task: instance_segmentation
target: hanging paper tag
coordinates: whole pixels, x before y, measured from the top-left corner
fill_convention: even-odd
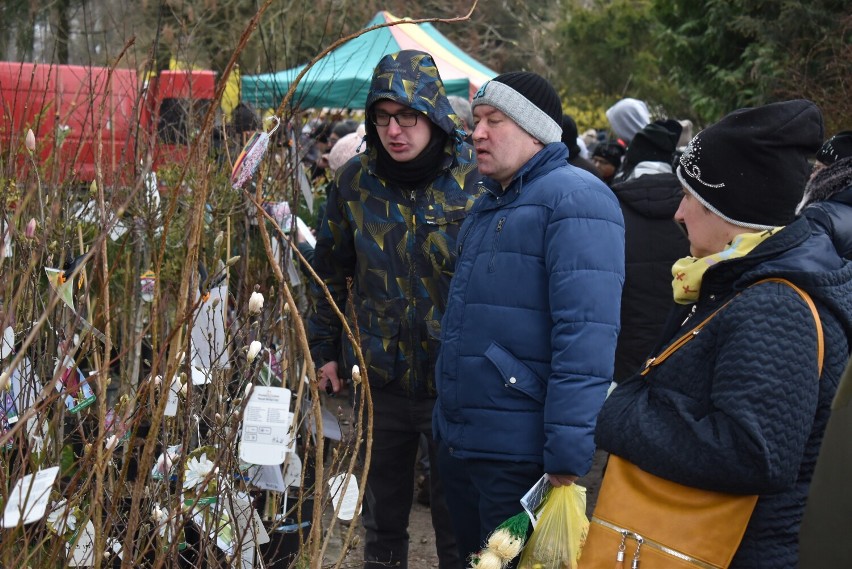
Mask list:
[[[355,515],[360,514],[360,507],[356,513],[356,508],[359,493],[357,480],[354,474],[341,474],[330,478],[328,482],[332,499],[335,510],[339,507],[337,515],[338,518],[345,521],[353,519]]]
[[[164,412],[164,416],[176,416],[178,408],[178,395],[181,389],[181,384],[179,376],[175,375],[172,380],[167,396],[168,397]]]
[[[7,502],[5,506],[2,525],[6,528],[16,527],[19,523],[28,524],[43,518],[46,511],[51,488],[59,471],[60,467],[56,466],[39,471],[34,474],[29,474],[19,479],[9,494]]]
[[[263,465],[281,465],[288,451],[289,436],[288,438],[291,393],[289,389],[277,387],[261,386],[256,385],[252,390],[245,410],[242,428],[242,437],[240,445],[240,457],[244,462]]]
[[[204,369],[197,367],[196,362],[190,366],[191,374],[191,380],[193,385],[203,385],[211,383],[212,373],[210,369]]]
[[[95,403],[96,397],[88,381],[74,365],[72,359],[66,356],[65,360],[62,365],[65,367],[59,382],[56,383],[56,388],[63,396],[66,407],[70,412],[75,414]]]
[[[285,466],[283,476],[283,482],[286,487],[296,486],[300,486],[302,470],[302,463],[300,458],[296,453],[291,453]]]
[[[240,547],[244,548],[249,546],[253,548],[257,545],[268,543],[270,539],[256,511],[252,506],[250,497],[246,494],[242,492],[236,492],[231,500],[226,500],[225,503],[231,518],[236,525],[235,534],[241,537],[241,542]]]
[[[14,353],[14,348],[15,338],[14,329],[10,326],[4,330],[2,338],[0,341],[0,360],[2,360]]]
[[[261,490],[266,490],[280,492],[284,492],[287,487],[282,472],[281,467],[277,465],[268,465],[264,466],[256,465],[251,465],[248,470],[248,474],[252,485]]]
[[[76,540],[76,543],[70,543],[66,546],[69,550],[73,544],[73,549],[70,554],[68,561],[68,566],[73,567],[90,567],[94,566],[94,541],[95,533],[94,526],[92,521],[88,521]]]
[[[192,326],[191,339],[191,361],[193,366],[197,366],[203,370],[207,369],[230,368],[229,352],[227,338],[227,321],[228,291],[227,282],[223,282],[217,286],[209,288],[207,300],[201,302]]]

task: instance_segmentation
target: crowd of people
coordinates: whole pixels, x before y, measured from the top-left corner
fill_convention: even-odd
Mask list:
[[[831,506],[844,474],[851,472],[845,389],[834,399],[849,359],[852,314],[852,131],[825,138],[822,113],[811,101],[795,100],[736,110],[694,135],[690,121],[653,120],[644,102],[627,98],[607,109],[612,135],[604,140],[578,129],[550,82],[529,71],[502,73],[481,86],[471,100],[448,98],[431,55],[404,50],[379,60],[365,105],[366,121],[322,124],[312,165],[330,171],[324,214],[318,228],[312,266],[343,313],[350,290],[373,406],[373,435],[364,506],[364,568],[408,567],[408,526],[418,454],[428,455],[432,518],[441,569],[464,568],[499,524],[519,511],[519,499],[544,475],[553,486],[571,485],[610,453],[660,478],[703,490],[757,496],[730,568],[843,567],[851,561],[849,502],[842,512]],[[340,392],[356,354],[321,286],[315,282],[307,330],[320,388]],[[834,443],[821,445],[828,424]],[[593,491],[588,510],[595,524]]]

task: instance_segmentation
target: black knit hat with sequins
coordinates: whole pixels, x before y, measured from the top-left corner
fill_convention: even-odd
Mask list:
[[[808,160],[820,147],[824,134],[822,115],[814,103],[807,100],[793,100],[734,111],[695,136],[680,159],[677,175],[684,187],[708,209],[734,225],[757,230],[786,225],[793,220],[811,170]]]
[[[826,165],[832,164],[840,159],[852,156],[852,131],[843,131],[836,134],[824,143],[816,155],[817,160]]]

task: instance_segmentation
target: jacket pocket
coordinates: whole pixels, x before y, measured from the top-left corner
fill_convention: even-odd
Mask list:
[[[494,365],[503,378],[505,386],[519,391],[539,403],[544,404],[546,392],[545,383],[533,371],[506,349],[493,341],[484,354]]]
[[[372,300],[366,298],[357,309],[358,330],[365,363],[367,364],[370,384],[380,386],[386,384],[398,376],[398,349],[401,323],[404,313],[405,299]]]
[[[424,211],[424,218],[426,223],[425,231],[420,238],[424,240],[421,249],[428,257],[431,264],[448,278],[454,270],[457,254],[457,240],[460,228],[468,212],[462,208],[451,209],[439,207],[431,207]]]

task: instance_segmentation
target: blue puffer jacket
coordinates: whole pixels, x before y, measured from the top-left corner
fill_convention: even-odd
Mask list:
[[[620,383],[607,400],[598,419],[597,442],[601,448],[629,460],[650,473],[688,486],[732,493],[760,495],[757,504],[731,568],[780,569],[796,567],[798,558],[797,535],[808,489],[835,391],[849,354],[848,338],[852,332],[852,264],[840,259],[826,235],[812,235],[806,219],[799,219],[741,258],[721,262],[706,271],[694,313],[680,330],[675,330],[667,344],[684,334],[733,297],[700,332],[646,376],[637,375]],[[824,365],[821,378],[817,378],[817,337],[814,316],[799,295],[787,285],[772,282],[748,286],[767,277],[784,277],[808,292],[816,303],[824,332]]]
[[[561,142],[548,144],[521,169],[505,192],[491,180],[482,181],[488,191],[476,202],[460,232],[458,261],[442,326],[442,341],[436,376],[438,397],[433,419],[435,438],[443,441],[455,457],[538,463],[549,473],[583,475],[591,466],[595,420],[612,375],[624,273],[624,233],[622,216],[616,199],[604,184],[589,173],[565,164],[567,149]]]

